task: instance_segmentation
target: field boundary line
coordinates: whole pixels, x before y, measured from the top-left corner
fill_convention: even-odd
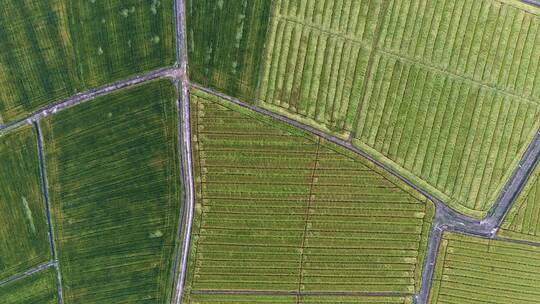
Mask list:
[[[47,177],[44,153],[44,148],[42,132],[38,122],[34,120],[33,124],[36,132],[38,151],[40,173],[42,189],[46,210],[49,240],[52,259],[53,259],[56,270],[57,287],[58,297],[58,303],[61,304],[63,303],[63,293],[62,278],[58,258],[56,247],[54,230],[52,221],[49,197],[49,191],[48,193],[49,186]]]
[[[83,92],[80,92],[72,96],[46,106],[33,112],[28,116],[4,125],[0,125],[0,135],[5,132],[8,132],[24,125],[29,125],[51,115],[84,102],[89,101],[93,99],[116,91],[125,88],[140,84],[152,80],[163,77],[168,77],[175,78],[176,68],[172,67],[167,67],[165,68],[160,68],[134,77],[109,84]]]
[[[501,237],[497,236],[493,239],[495,240],[513,243],[526,245],[536,247],[540,247],[540,242],[529,241],[525,240],[514,239],[506,237]]]
[[[287,291],[266,291],[244,290],[194,290],[190,293],[200,295],[274,295],[278,296],[280,295],[303,296],[362,296],[385,297],[400,297],[411,296],[411,294],[404,293],[384,292],[309,292]]]
[[[20,273],[14,275],[10,277],[3,281],[0,281],[0,287],[16,281],[18,280],[32,275],[47,269],[56,265],[56,261],[50,261],[41,264],[35,267]]]
[[[304,255],[305,247],[305,243],[307,235],[308,229],[308,225],[313,202],[313,190],[319,161],[318,160],[319,153],[321,145],[321,140],[320,136],[317,140],[316,152],[314,156],[314,161],[311,174],[311,179],[309,192],[309,196],[307,201],[306,208],[304,215],[304,227],[302,236],[301,251],[300,263],[299,268],[298,293],[300,293],[302,285],[303,277],[303,268],[305,253]],[[301,298],[297,298],[297,304],[299,303],[300,299]]]

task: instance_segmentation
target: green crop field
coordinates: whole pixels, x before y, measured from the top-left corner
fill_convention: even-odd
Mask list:
[[[85,89],[94,87],[122,79],[134,74],[165,66],[171,66],[175,61],[175,36],[173,0],[120,0],[104,1],[88,0],[86,1],[70,1],[70,28],[74,40],[75,50],[79,64],[79,72]]]
[[[346,137],[352,129],[361,96],[363,83],[367,72],[369,55],[376,40],[375,33],[378,17],[384,6],[384,1],[365,0],[359,1],[308,0],[304,1],[281,0],[275,1],[266,44],[267,48],[264,64],[264,75],[261,81],[258,102],[261,106],[292,117],[308,124],[316,126]]]
[[[41,188],[37,142],[33,128],[29,126],[0,136],[0,247],[0,281],[20,272],[36,266],[49,260],[51,256],[43,195]]]
[[[257,295],[205,295],[195,294],[190,297],[189,304],[234,304],[243,303],[266,304],[316,304],[314,303],[321,304],[325,303],[332,304],[351,304],[355,303],[370,304],[407,304],[412,303],[412,297],[392,297],[376,296],[372,297],[368,296],[309,296],[283,295],[284,296]]]
[[[2,8],[0,12],[0,43],[3,47],[0,53],[0,114],[0,124],[6,123],[27,114],[39,107],[71,95],[80,88],[71,36],[68,29],[67,10],[67,1],[59,0],[7,0],[2,2]]]
[[[395,168],[464,214],[480,217],[486,214],[540,124],[540,89],[532,84],[538,79],[540,52],[535,46],[540,39],[538,10],[531,12],[511,4],[519,1],[421,1],[390,1],[381,31],[378,51],[374,56],[372,71],[359,114],[357,130],[354,134],[355,143]]]
[[[431,202],[360,157],[326,141],[225,102],[211,95],[195,90],[192,94],[192,123],[197,197],[185,302],[190,302],[189,292],[203,292],[207,290],[232,290],[326,292],[393,292],[409,296],[419,289],[420,277],[433,210]]]
[[[188,50],[190,65],[189,75],[192,80],[204,85],[211,86],[233,95],[250,99],[254,98],[262,59],[261,55],[263,47],[271,5],[271,1],[263,0],[187,0]]]
[[[82,1],[52,0],[45,1],[35,0],[6,0],[3,4],[0,14],[0,43],[3,47],[0,57],[0,124],[19,119],[33,111],[53,102],[66,98],[78,92],[113,82],[132,75],[160,67],[172,65],[175,61],[174,25],[172,0],[130,1],[117,0],[109,1],[86,0]]]
[[[276,0],[271,7],[266,34],[260,33],[260,40],[265,40],[263,52],[253,51],[263,56],[262,62],[251,63],[251,68],[262,70],[256,77],[248,72],[250,89],[256,92],[255,99],[230,89],[225,92],[267,109],[343,138],[351,138],[355,144],[439,198],[463,214],[479,218],[486,215],[534,133],[540,126],[540,86],[534,85],[540,78],[540,50],[535,47],[540,40],[540,9],[512,0],[451,0],[428,1],[420,0],[354,1]],[[212,70],[214,65],[233,66],[241,52],[228,51],[234,41],[234,34],[241,26],[229,22],[226,28],[217,24],[215,20],[228,20],[239,14],[244,16],[240,8],[230,5],[224,11],[207,4],[198,11],[198,20],[205,20],[215,26],[197,27],[201,39],[217,46],[228,54],[217,57],[213,63],[196,60],[192,71]],[[203,58],[209,49],[200,47],[201,43],[193,42],[197,58]],[[249,15],[266,15],[266,8],[260,7]],[[261,18],[256,28],[264,27],[265,18]],[[237,80],[231,85],[240,85]],[[213,18],[203,19],[210,14]]]
[[[130,89],[116,92],[66,110],[42,121],[47,171],[49,180],[51,206],[64,293],[65,303],[133,303],[138,302],[167,303],[171,294],[173,253],[177,233],[181,194],[180,170],[178,160],[178,124],[175,104],[176,92],[170,81],[164,80],[153,82]]]
[[[40,272],[7,284],[0,287],[0,299],[3,304],[57,304],[58,302],[56,280],[56,271],[52,268]]]
[[[540,166],[537,166],[524,189],[514,203],[500,229],[498,233],[501,236],[517,239],[536,242],[540,242],[540,183],[539,179],[540,173]]]
[[[540,279],[540,247],[530,246],[502,241],[481,239],[474,237],[451,233],[444,233],[440,248],[435,271],[430,302],[432,304],[478,304],[482,303],[491,304],[523,304],[538,303],[540,299],[539,283]]]

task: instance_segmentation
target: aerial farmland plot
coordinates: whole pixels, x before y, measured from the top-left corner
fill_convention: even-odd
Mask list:
[[[42,191],[36,135],[32,127],[29,126],[0,137],[0,161],[2,170],[0,170],[0,212],[2,216],[0,222],[0,282],[18,273],[37,266],[50,260],[51,253],[48,235],[44,197]]]
[[[429,200],[394,178],[383,173],[365,160],[335,145],[296,129],[270,121],[259,114],[226,104],[224,100],[200,91],[193,91],[191,96],[192,108],[192,121],[197,197],[190,266],[187,289],[194,297],[193,303],[204,294],[211,302],[214,292],[217,299],[228,299],[218,291],[234,290],[248,292],[351,292],[349,301],[359,301],[354,292],[379,293],[394,293],[398,295],[393,301],[399,302],[399,297],[411,297],[417,290],[433,213],[433,205]],[[299,301],[310,303],[308,297]]]
[[[3,5],[0,14],[0,44],[3,48],[0,57],[0,123],[4,124],[20,119],[34,111],[83,91],[101,86],[157,68],[172,66],[175,61],[174,25],[172,0],[132,1],[104,1],[90,0],[78,1],[56,0],[45,1],[33,0],[7,0]]]
[[[0,11],[0,303],[21,304],[279,304],[397,304],[540,303],[540,2],[536,0],[257,0],[5,0]]]

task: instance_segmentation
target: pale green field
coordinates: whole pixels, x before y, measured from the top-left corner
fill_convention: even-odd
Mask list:
[[[536,242],[540,242],[540,183],[539,179],[540,171],[540,166],[538,166],[530,177],[525,187],[520,194],[509,211],[498,233],[501,236],[516,239]]]
[[[51,255],[45,209],[46,209],[41,185],[36,133],[30,125],[25,127],[8,133],[0,137],[0,245],[0,281],[48,261]]]
[[[423,260],[434,206],[422,196],[360,157],[321,139],[255,113],[232,105],[211,95],[195,90],[192,94],[192,123],[196,180],[196,214],[193,228],[185,302],[190,303],[190,291],[221,290],[294,291],[313,292],[393,292],[409,296],[418,291]]]
[[[489,240],[458,234],[445,232],[443,236],[437,261],[430,298],[430,304],[505,304],[509,303],[516,304],[523,304],[538,303],[540,299],[540,247],[531,246],[495,240]]]
[[[56,232],[56,242],[63,284],[63,294],[66,303],[169,303],[171,295],[174,253],[182,195],[178,154],[178,124],[175,102],[177,98],[175,88],[169,80],[160,80],[113,93],[63,111],[42,121],[52,215]]]

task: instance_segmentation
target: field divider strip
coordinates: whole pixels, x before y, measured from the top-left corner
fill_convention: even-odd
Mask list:
[[[311,179],[308,199],[304,216],[304,227],[302,237],[302,242],[300,247],[301,253],[299,269],[298,292],[301,292],[302,283],[303,279],[303,271],[305,244],[306,239],[308,230],[310,214],[313,202],[313,198],[312,198],[316,172],[318,167],[318,156],[321,144],[321,138],[319,137],[317,141],[316,153],[315,154],[313,166],[311,174]],[[297,298],[297,303],[299,303],[299,298]]]
[[[25,271],[21,273],[16,274],[7,279],[3,281],[0,281],[0,287],[18,280],[32,275],[47,269],[51,267],[55,267],[56,265],[56,261],[50,261],[41,264],[35,267]]]
[[[52,221],[49,197],[49,191],[48,193],[49,186],[47,177],[44,153],[44,148],[42,132],[38,122],[33,120],[33,124],[36,132],[38,151],[40,173],[42,189],[45,205],[47,218],[48,232],[51,254],[56,269],[56,273],[58,297],[58,303],[61,304],[63,303],[63,299],[62,278],[58,258],[56,247],[54,230]]]
[[[184,0],[174,0],[174,7],[176,31],[176,37],[175,41],[177,48],[177,69],[174,70],[172,76],[177,80],[179,87],[179,98],[177,104],[179,124],[179,141],[181,148],[179,151],[180,155],[185,199],[181,211],[181,216],[184,220],[180,225],[181,232],[182,240],[179,268],[175,273],[178,273],[172,303],[179,304],[182,302],[184,287],[186,279],[192,228],[195,205],[191,139],[190,102],[189,91],[190,87],[187,70],[188,65],[185,10],[186,5]]]
[[[382,297],[398,297],[411,296],[411,294],[390,292],[309,292],[287,291],[266,291],[244,290],[194,290],[190,293],[198,295],[271,295],[280,296],[280,295],[303,296],[359,296]]]
[[[176,68],[167,67],[154,70],[134,77],[129,79],[123,80],[110,84],[79,93],[55,103],[46,106],[21,119],[4,125],[0,125],[0,135],[5,132],[15,129],[24,125],[28,125],[38,121],[43,118],[47,117],[61,111],[79,104],[124,88],[130,87],[148,81],[163,77],[168,77],[175,78],[177,73]]]

